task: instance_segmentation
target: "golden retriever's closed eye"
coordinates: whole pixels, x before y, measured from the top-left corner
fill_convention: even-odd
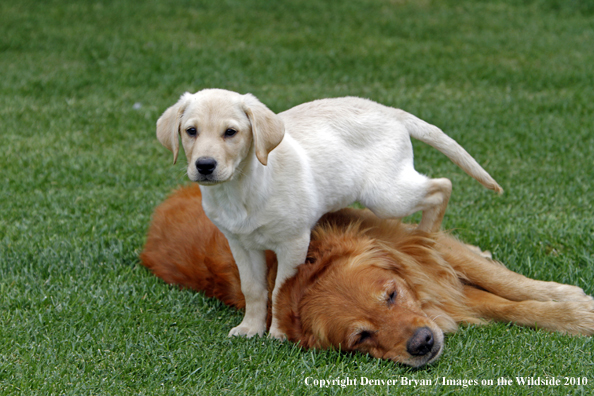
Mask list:
[[[422,366],[438,358],[443,348],[443,333],[456,331],[458,323],[484,324],[490,320],[509,321],[519,324],[572,334],[594,335],[594,301],[578,287],[528,279],[485,257],[477,248],[469,247],[444,233],[430,234],[417,231],[396,221],[379,220],[367,211],[346,209],[323,217],[313,231],[307,261],[299,267],[297,274],[286,281],[280,289],[277,320],[288,339],[306,348],[339,348],[343,351],[358,351],[411,366]],[[237,269],[224,237],[203,214],[199,187],[193,186],[180,189],[156,209],[141,259],[142,263],[167,282],[202,291],[238,308],[245,307]],[[273,287],[276,265],[274,254],[267,253],[269,291]]]

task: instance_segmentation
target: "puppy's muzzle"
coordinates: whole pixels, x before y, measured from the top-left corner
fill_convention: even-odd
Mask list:
[[[213,173],[217,165],[217,161],[213,158],[209,157],[201,157],[196,160],[195,164],[196,168],[201,175],[209,175]]]

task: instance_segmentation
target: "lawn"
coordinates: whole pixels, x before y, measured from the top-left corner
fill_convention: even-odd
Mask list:
[[[555,391],[561,394],[591,394],[594,388],[594,343],[591,338],[565,336],[503,324],[464,327],[446,339],[444,356],[426,369],[414,370],[361,355],[348,355],[335,351],[304,351],[292,344],[263,339],[227,338],[228,330],[240,322],[242,314],[198,293],[168,286],[150,274],[138,261],[153,210],[176,186],[187,183],[183,162],[171,166],[171,155],[155,138],[155,120],[185,92],[214,87],[252,93],[276,112],[315,98],[356,95],[401,108],[437,125],[463,145],[506,190],[500,197],[486,190],[437,151],[415,141],[415,168],[431,176],[451,178],[455,188],[443,226],[469,243],[478,244],[514,270],[534,278],[575,284],[594,294],[594,6],[587,0],[524,0],[520,1],[422,0],[280,0],[272,2],[252,0],[46,1],[0,1],[0,394],[151,395],[213,394],[536,394]],[[561,385],[516,385],[516,377],[560,379]],[[322,380],[342,380],[357,379],[358,385],[337,384],[321,388]],[[514,380],[511,385],[496,385],[499,378]],[[391,387],[380,382],[399,380]]]

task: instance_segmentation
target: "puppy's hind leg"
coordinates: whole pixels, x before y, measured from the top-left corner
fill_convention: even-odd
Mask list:
[[[411,165],[402,169],[398,174],[387,177],[380,175],[370,182],[360,199],[360,203],[367,207],[380,218],[402,218],[419,211],[423,211],[422,219],[418,227],[419,230],[427,232],[435,232],[439,231],[450,198],[452,187],[450,180],[445,178],[431,179],[417,172]]]
[[[437,232],[439,231],[446,211],[450,196],[451,196],[452,184],[450,180],[446,178],[441,178],[439,179],[431,179],[429,185],[427,192],[421,204],[420,205],[423,212],[421,221],[418,227],[419,230],[427,232]]]

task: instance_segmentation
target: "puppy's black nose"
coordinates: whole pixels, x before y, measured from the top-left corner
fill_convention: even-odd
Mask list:
[[[407,344],[407,350],[410,355],[417,356],[421,356],[425,355],[431,351],[433,347],[434,343],[434,336],[431,330],[427,327],[424,327],[417,329],[413,335],[409,340]]]
[[[199,173],[203,175],[208,175],[212,174],[215,168],[216,168],[217,162],[215,159],[208,157],[202,157],[198,159],[197,159],[195,163],[195,165]]]

